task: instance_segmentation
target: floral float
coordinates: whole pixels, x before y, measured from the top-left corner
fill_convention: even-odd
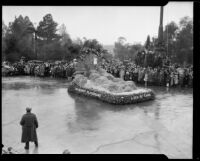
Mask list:
[[[82,96],[92,97],[103,101],[108,103],[115,104],[122,104],[120,105],[128,104],[132,104],[147,101],[152,100],[156,97],[155,96],[154,92],[150,89],[144,88],[137,88],[133,81],[125,81],[120,78],[116,78],[110,74],[105,71],[104,69],[98,68],[98,69],[89,71],[89,76],[87,77],[83,75],[79,74],[77,74],[68,89],[68,92],[78,94]]]

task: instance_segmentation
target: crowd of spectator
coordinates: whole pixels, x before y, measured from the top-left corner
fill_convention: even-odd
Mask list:
[[[51,62],[35,61],[29,61],[27,62],[17,62],[13,64],[5,63],[2,66],[4,70],[2,73],[3,75],[8,76],[24,75],[37,76],[44,77],[48,76],[58,78],[65,78],[72,77],[74,70],[73,63],[71,62],[68,63],[60,61]]]
[[[139,84],[144,84],[160,86],[177,87],[175,86],[188,87],[193,87],[193,66],[191,65],[185,66],[181,66],[177,64],[167,64],[167,66],[157,67],[145,67],[137,65],[130,61],[126,62],[122,62],[113,58],[111,61],[102,61],[99,65],[109,73],[116,77],[124,79],[126,81],[133,81]],[[11,65],[7,62],[6,64],[2,65],[3,66],[5,71],[7,65],[9,67],[8,72],[2,72],[2,74],[7,75],[27,75],[38,76],[42,77],[47,76],[58,78],[67,78],[72,77],[75,70],[73,61],[68,63],[60,61],[51,62],[35,61],[29,61],[27,62],[18,62]]]
[[[105,69],[107,72],[112,74],[113,76],[124,79],[126,81],[133,81],[139,84],[144,84],[145,82],[149,85],[154,85],[163,86],[174,87],[178,86],[185,87],[193,87],[193,67],[194,66],[190,65],[184,67],[176,64],[170,64],[169,66],[157,67],[154,68],[150,67],[142,67],[130,62],[126,63],[122,63],[122,62],[115,60],[113,60],[109,62],[102,62],[101,67]]]

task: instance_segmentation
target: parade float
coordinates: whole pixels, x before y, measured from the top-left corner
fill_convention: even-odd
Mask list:
[[[108,103],[115,104],[132,104],[147,101],[152,100],[156,97],[155,96],[154,92],[150,89],[137,87],[133,81],[124,81],[124,80],[120,78],[116,78],[112,75],[108,73],[103,69],[99,65],[102,60],[101,56],[98,53],[98,52],[92,49],[85,49],[83,53],[85,53],[81,59],[77,62],[75,66],[76,70],[75,75],[73,80],[68,88],[68,92],[70,93],[74,93],[83,96],[92,97]]]

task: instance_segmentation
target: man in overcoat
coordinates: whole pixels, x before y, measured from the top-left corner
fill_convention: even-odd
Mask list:
[[[25,147],[24,147],[27,151],[29,148],[29,142],[34,142],[36,147],[38,147],[38,141],[37,137],[36,128],[38,128],[38,123],[37,118],[35,114],[31,113],[31,108],[27,107],[26,110],[27,113],[23,115],[21,121],[20,120],[20,124],[22,127],[22,133],[21,142],[24,143],[25,143]]]

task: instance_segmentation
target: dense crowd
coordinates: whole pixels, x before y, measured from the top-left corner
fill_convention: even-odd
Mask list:
[[[185,87],[193,87],[193,66],[191,65],[186,67],[182,67],[179,65],[175,64],[167,66],[161,67],[151,68],[153,67],[142,67],[130,62],[125,64],[121,62],[116,60],[113,60],[109,62],[104,62],[100,65],[109,73],[110,73],[116,77],[120,77],[126,81],[133,81],[139,84],[144,84],[146,80],[148,85],[168,86],[173,87],[178,86]]]
[[[72,77],[74,70],[73,63],[71,62],[68,63],[59,61],[53,62],[34,61],[29,61],[25,63],[17,62],[13,64],[5,63],[7,64],[1,65],[4,67],[4,71],[1,73],[7,76],[23,75],[27,75],[44,77],[49,76],[57,78],[65,78]],[[7,71],[5,71],[6,69],[7,66]],[[2,69],[3,71],[3,68]]]
[[[154,67],[142,67],[137,65],[132,62],[127,62],[125,63],[115,59],[108,61],[102,61],[100,65],[104,69],[109,73],[116,77],[124,79],[126,81],[133,81],[139,84],[144,84],[145,82],[149,85],[168,86],[173,87],[178,86],[185,87],[185,86],[189,87],[193,87],[193,67],[192,65],[185,67],[175,64],[168,64],[168,66],[160,67],[152,68]],[[4,67],[4,71],[8,65],[9,69],[7,72],[2,72],[2,74],[7,75],[28,75],[44,77],[45,76],[49,76],[57,78],[67,78],[72,77],[75,70],[73,61],[68,63],[60,61],[51,62],[35,61],[29,61],[27,62],[18,62],[13,64],[5,63],[1,66]]]

